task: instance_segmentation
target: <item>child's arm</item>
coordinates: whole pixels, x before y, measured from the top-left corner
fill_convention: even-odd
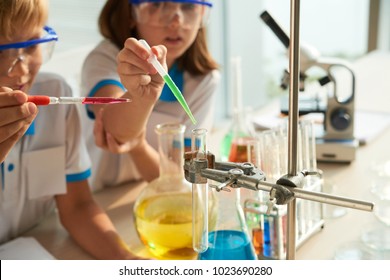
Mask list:
[[[119,53],[117,57],[118,64],[117,69],[119,75],[122,83],[127,90],[123,97],[132,99],[130,103],[113,105],[104,107],[103,120],[104,130],[109,133],[116,139],[118,143],[125,143],[130,140],[138,139],[145,131],[146,125],[151,112],[162,91],[164,84],[163,80],[151,64],[146,61],[150,55],[149,51],[133,37],[126,40],[124,47]],[[166,69],[166,48],[163,46],[156,46],[151,49]],[[95,96],[106,93],[109,88],[99,90]],[[94,106],[93,110],[96,115],[102,107]],[[114,90],[119,91],[118,87],[111,86]],[[110,91],[110,96],[114,95]]]
[[[67,193],[64,195],[56,195],[56,202],[61,222],[76,242],[86,251],[94,257],[98,259],[140,259],[131,253],[128,247],[120,237],[106,213],[97,205],[92,196],[87,180],[71,183],[67,183]]]
[[[96,117],[94,125],[94,132],[95,142],[97,146],[115,153],[122,153],[129,152],[136,160],[134,161],[140,172],[143,179],[150,181],[158,177],[159,173],[159,157],[157,152],[145,141],[146,125],[155,104],[159,97],[164,86],[164,82],[152,65],[147,60],[150,55],[149,51],[135,38],[130,38],[126,40],[124,48],[120,52],[117,57],[118,65],[117,69],[122,83],[127,90],[125,94],[121,95],[122,93],[118,87],[109,85],[101,88],[94,96],[107,96],[124,97],[132,99],[130,103],[107,106],[92,106]],[[163,46],[152,47],[153,52],[166,70],[166,48]]]
[[[38,111],[36,105],[30,102],[26,103],[27,99],[27,95],[20,91],[13,91],[12,89],[5,87],[0,87],[0,164],[4,161],[9,152],[15,144],[24,134],[36,116]]]
[[[113,153],[121,153],[128,152],[135,159],[134,163],[143,179],[149,182],[155,179],[159,176],[159,155],[157,151],[151,146],[150,146],[146,140],[144,133],[140,133],[139,137],[135,137],[134,139],[123,144],[118,143],[114,137],[109,133],[104,130],[102,115],[103,117],[103,108],[96,116],[94,126],[94,132],[95,144],[100,147]]]

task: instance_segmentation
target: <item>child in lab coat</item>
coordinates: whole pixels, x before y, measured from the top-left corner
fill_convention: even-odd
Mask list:
[[[56,207],[62,224],[74,240],[86,251],[97,259],[136,259],[122,240],[108,217],[93,199],[87,179],[90,175],[90,163],[85,144],[82,138],[79,112],[75,105],[63,105],[40,107],[39,112],[34,104],[27,102],[27,95],[45,94],[52,96],[72,96],[71,89],[60,76],[48,73],[39,73],[40,65],[49,58],[57,39],[55,31],[45,25],[48,9],[46,0],[0,0],[0,86],[0,154],[1,158],[0,179],[0,244],[8,241],[22,234],[35,226]]]
[[[150,181],[158,177],[159,170],[157,148],[157,136],[154,129],[157,124],[167,122],[178,122],[186,125],[185,140],[186,147],[190,146],[191,132],[196,126],[212,130],[215,94],[220,78],[218,67],[207,48],[205,25],[208,13],[212,5],[210,1],[198,0],[193,1],[183,0],[170,1],[126,0],[108,0],[102,10],[99,20],[100,31],[104,38],[87,57],[83,65],[82,74],[82,96],[107,96],[131,98],[132,102],[114,107],[92,106],[87,108],[88,117],[82,118],[86,125],[84,130],[93,164],[93,187],[99,188],[121,184],[129,181],[142,179]],[[197,122],[195,127],[179,103],[153,67],[147,61],[149,54],[146,48],[140,44],[139,39],[144,39],[150,46],[183,94]]]

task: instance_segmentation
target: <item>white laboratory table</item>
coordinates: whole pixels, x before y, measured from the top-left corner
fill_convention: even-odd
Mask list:
[[[374,160],[381,160],[390,159],[390,129],[387,129],[366,145],[358,148],[355,161],[349,164],[327,163],[320,163],[319,168],[323,170],[325,179],[336,183],[337,187],[334,194],[350,197],[356,199],[375,202],[376,198],[370,191],[370,186],[372,179],[372,174],[369,169],[371,164]],[[369,224],[378,222],[373,213],[349,209],[346,215],[338,218],[325,219],[325,224],[323,229],[314,235],[299,248],[296,253],[296,259],[303,260],[322,260],[333,259],[335,251],[341,246],[346,243],[359,240],[362,230]],[[357,80],[356,107],[360,109],[384,112],[390,113],[390,87],[388,83],[390,79],[390,53],[373,52],[369,54],[354,64],[354,68]],[[144,256],[148,256],[147,252],[140,242],[134,229],[132,213],[133,204],[138,194],[146,184],[141,182],[128,185],[120,186],[104,190],[95,194],[97,200],[107,212],[121,235],[135,253]],[[74,243],[60,224],[57,216],[55,212],[38,226],[25,234],[34,238],[57,259],[92,259],[89,255],[83,251]],[[209,146],[211,151],[217,149],[224,131],[218,130],[211,133]]]

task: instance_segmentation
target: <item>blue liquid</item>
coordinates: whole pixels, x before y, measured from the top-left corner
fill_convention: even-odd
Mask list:
[[[232,230],[223,230],[219,231],[210,232],[208,238],[209,244],[209,248],[204,252],[198,255],[198,260],[257,260],[257,257],[248,236],[244,232]]]
[[[266,215],[264,221],[264,240],[263,251],[263,255],[266,257],[272,257],[273,255],[273,248],[272,244],[271,231],[269,219]]]

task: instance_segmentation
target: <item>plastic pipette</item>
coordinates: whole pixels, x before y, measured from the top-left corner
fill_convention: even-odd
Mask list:
[[[151,49],[147,42],[142,39],[138,41],[143,44],[150,52],[150,56],[147,61],[152,64],[159,74],[164,80],[172,92],[183,108],[191,120],[193,124],[196,124],[197,122],[192,113],[182,94],[172,79],[162,66],[155,56],[151,51]]]
[[[37,105],[41,105],[44,106],[54,104],[112,104],[130,102],[130,99],[122,98],[100,97],[53,97],[41,95],[31,95],[29,96],[28,97],[28,102],[31,102]]]

